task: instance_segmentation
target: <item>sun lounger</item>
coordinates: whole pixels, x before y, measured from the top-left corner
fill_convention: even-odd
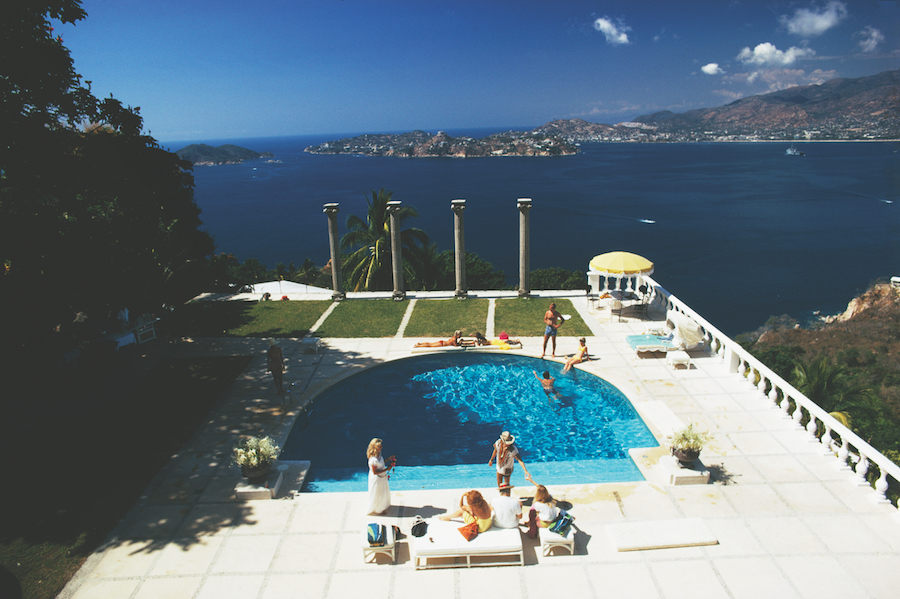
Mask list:
[[[493,527],[485,532],[479,534],[471,541],[467,541],[458,530],[463,522],[429,519],[427,533],[421,537],[409,537],[410,552],[416,569],[506,565],[524,565],[523,545],[519,528],[507,529]]]
[[[666,352],[672,350],[679,349],[673,342],[671,338],[650,334],[644,334],[640,335],[630,335],[625,338],[631,348],[639,353],[644,352]]]
[[[362,544],[364,561],[369,561],[370,558],[375,558],[379,555],[383,555],[390,558],[392,563],[396,560],[396,540],[394,537],[393,527],[389,524],[385,526],[385,545],[381,546],[370,546],[368,542],[367,531],[363,530]]]

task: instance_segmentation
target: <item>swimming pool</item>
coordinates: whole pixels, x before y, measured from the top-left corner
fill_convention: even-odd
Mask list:
[[[512,431],[527,467],[537,481],[544,484],[568,484],[644,480],[627,453],[629,448],[659,446],[656,440],[623,393],[602,378],[575,369],[564,375],[560,364],[531,357],[476,352],[462,352],[424,355],[385,363],[342,380],[318,395],[309,411],[298,419],[283,446],[282,459],[311,459],[312,467],[304,491],[365,491],[367,487],[365,449],[372,436],[384,438],[384,455],[396,455],[399,461],[389,483],[394,490],[483,487],[496,485],[495,468],[486,466],[494,443],[502,430]],[[533,373],[548,370],[556,379],[557,398],[548,398]],[[512,484],[528,484],[517,463]]]

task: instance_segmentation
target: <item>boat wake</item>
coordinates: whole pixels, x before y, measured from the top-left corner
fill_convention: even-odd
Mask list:
[[[657,222],[654,220],[641,218],[636,220],[638,220],[638,222],[649,224],[654,224]]]

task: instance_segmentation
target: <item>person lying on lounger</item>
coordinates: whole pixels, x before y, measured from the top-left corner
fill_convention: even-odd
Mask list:
[[[415,344],[414,347],[434,347],[457,346],[462,346],[460,339],[462,335],[462,330],[456,330],[450,339],[431,342],[420,342]]]
[[[518,345],[521,349],[522,345],[521,340],[515,339],[510,339],[506,332],[501,332],[498,339],[489,341],[490,344],[493,345],[500,346],[501,349],[510,349],[514,345]]]

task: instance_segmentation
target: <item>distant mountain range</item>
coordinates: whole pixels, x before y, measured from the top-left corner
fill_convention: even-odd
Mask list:
[[[248,160],[271,157],[271,153],[266,152],[262,153],[239,146],[228,144],[216,147],[205,144],[191,144],[175,152],[181,159],[189,161],[196,165],[209,165],[236,164]]]
[[[900,69],[854,79],[834,79],[819,85],[799,86],[775,92],[747,97],[717,108],[698,109],[679,114],[667,111],[636,117],[633,122],[611,125],[592,123],[579,119],[556,120],[546,124],[535,130],[558,136],[570,142],[593,141],[715,141],[738,140],[793,140],[798,139],[823,140],[900,139]]]

